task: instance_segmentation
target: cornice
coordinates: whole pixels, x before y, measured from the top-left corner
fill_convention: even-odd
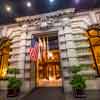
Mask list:
[[[67,22],[67,25],[69,21],[68,18],[72,17],[74,13],[74,8],[72,8],[68,9],[59,10],[52,12],[38,15],[30,16],[23,17],[17,18],[16,17],[16,22],[22,25],[27,24],[28,27],[32,26],[33,27],[34,27],[39,30],[44,30],[48,28],[48,29],[52,27],[58,27],[63,26],[64,23],[64,26]]]
[[[74,12],[74,8],[72,8],[68,9],[58,10],[53,12],[42,14],[32,16],[20,17],[16,18],[16,22],[21,22],[34,21],[38,21],[36,20],[41,21],[42,21],[54,18],[57,18],[65,16],[70,17],[72,16]]]

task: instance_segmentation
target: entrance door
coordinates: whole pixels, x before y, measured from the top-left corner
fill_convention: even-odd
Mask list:
[[[40,55],[39,53],[40,56],[38,60],[36,68],[37,68],[37,78],[36,76],[37,80],[37,86],[40,87],[47,87],[49,86],[54,87],[52,86],[57,87],[62,86],[61,72],[60,59],[60,54],[58,46],[58,40],[57,35],[55,36],[51,36],[47,35],[45,36],[41,36],[37,37],[39,38],[39,44],[41,44],[40,53],[39,51]]]

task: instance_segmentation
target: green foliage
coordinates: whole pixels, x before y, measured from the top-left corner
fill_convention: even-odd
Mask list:
[[[86,81],[84,75],[81,75],[77,73],[79,72],[85,67],[87,66],[85,65],[79,65],[77,66],[73,66],[72,69],[72,74],[73,72],[72,78],[70,82],[70,84],[73,86],[71,87],[77,90],[82,90],[86,88]]]
[[[80,70],[81,72],[81,67],[79,66],[73,66],[71,71],[72,71],[73,74],[75,74],[79,72]]]
[[[12,89],[16,89],[21,87],[22,83],[22,81],[14,77],[10,77],[9,79],[8,77],[8,88]]]
[[[19,70],[15,68],[8,68],[7,73],[12,74],[19,74]]]
[[[16,78],[16,74],[19,74],[19,70],[15,68],[8,68],[7,73],[12,74],[14,74],[13,78],[12,76],[10,77],[8,77],[8,88],[13,89],[17,89],[21,87],[22,83],[22,81],[21,80]]]
[[[70,84],[73,86],[71,87],[77,90],[83,89],[86,88],[85,79],[80,75],[75,75],[72,77],[72,81],[71,79]]]
[[[72,71],[73,74],[80,72],[83,68],[88,67],[84,64],[79,64],[81,65],[73,66],[71,71]]]

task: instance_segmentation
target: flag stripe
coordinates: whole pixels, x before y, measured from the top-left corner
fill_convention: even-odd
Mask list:
[[[33,38],[32,41],[32,46],[29,50],[29,52],[31,60],[36,61],[37,61],[38,57],[39,45],[37,41]]]

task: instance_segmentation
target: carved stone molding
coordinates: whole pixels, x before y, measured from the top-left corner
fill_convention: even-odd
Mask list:
[[[67,24],[65,22],[69,21],[68,20],[68,18],[72,17],[74,13],[74,9],[72,8],[68,9],[60,10],[54,12],[43,14],[31,16],[21,17],[20,18],[16,18],[16,22],[18,23],[25,24],[26,23],[30,25],[34,26],[39,29],[44,29],[53,27],[58,26],[59,26],[61,25],[57,23],[62,23]],[[63,19],[64,17],[64,21]],[[65,21],[66,20],[68,21]]]

